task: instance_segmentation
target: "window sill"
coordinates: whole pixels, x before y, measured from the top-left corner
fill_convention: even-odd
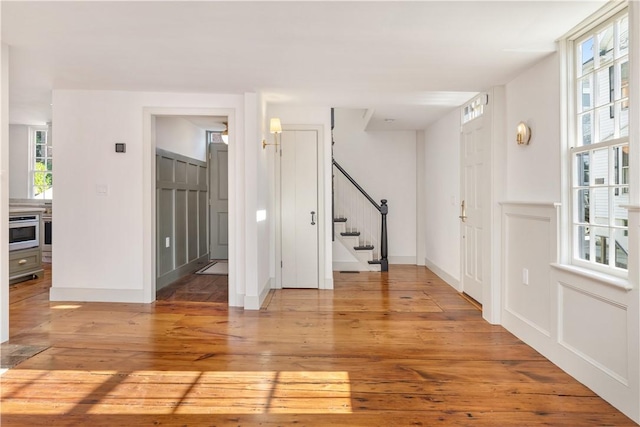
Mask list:
[[[628,292],[634,289],[626,278],[622,278],[607,274],[572,265],[553,263],[551,263],[551,266],[557,269],[578,275],[601,283],[615,288],[624,290]]]

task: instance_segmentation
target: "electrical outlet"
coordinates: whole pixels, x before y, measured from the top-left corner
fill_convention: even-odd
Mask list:
[[[165,247],[168,248],[170,247],[170,237],[166,237],[165,240]]]
[[[522,273],[522,283],[525,285],[529,285],[529,272],[527,268],[523,268]]]

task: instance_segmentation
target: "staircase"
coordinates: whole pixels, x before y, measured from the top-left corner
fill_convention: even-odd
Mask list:
[[[356,271],[380,271],[380,264],[377,260],[379,255],[377,254],[376,249],[373,245],[365,243],[361,241],[361,234],[358,230],[350,231],[347,218],[334,218],[334,227],[335,239],[339,241],[358,262],[356,263],[341,263],[339,270]]]
[[[333,199],[334,225],[333,236],[358,260],[357,271],[388,271],[386,216],[388,212],[387,200],[382,199],[380,205],[367,194],[367,192],[333,159]]]

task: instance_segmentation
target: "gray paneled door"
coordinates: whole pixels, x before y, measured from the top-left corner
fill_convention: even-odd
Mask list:
[[[210,235],[211,248],[210,253],[211,259],[228,259],[228,145],[220,143],[209,144],[210,162],[209,168],[210,172]]]

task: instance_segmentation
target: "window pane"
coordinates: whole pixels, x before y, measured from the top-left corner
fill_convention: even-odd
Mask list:
[[[593,175],[595,185],[608,185],[609,181],[608,177],[609,161],[608,154],[609,156],[609,148],[601,148],[603,149],[594,150],[592,153],[592,168],[591,172]]]
[[[613,99],[612,100],[613,92],[612,94],[613,86],[613,66],[602,69],[596,73],[596,80],[595,103],[596,106],[601,106],[610,103]]]
[[[581,223],[589,223],[590,206],[589,197],[589,189],[583,189],[577,190],[577,194],[576,201],[577,207],[576,211],[577,215],[576,222]]]
[[[576,156],[576,186],[589,186],[589,165],[590,155],[587,151],[586,153],[578,153]]]
[[[580,81],[578,85],[578,112],[582,112],[587,110],[593,108],[592,99],[592,91],[591,74]]]
[[[617,229],[614,231],[615,241],[615,263],[616,267],[621,268],[628,269],[628,230],[623,230]]]
[[[590,112],[582,115],[579,119],[581,124],[578,129],[580,133],[578,139],[579,145],[588,145],[592,143],[592,113]]]
[[[51,171],[53,170],[52,167],[52,159],[47,159],[46,164],[47,171]]]
[[[614,40],[614,36],[613,25],[611,25],[598,34],[599,54],[600,66],[601,66],[613,60]]]
[[[592,235],[595,241],[595,262],[602,264],[608,265],[609,261],[609,228],[592,228]]]
[[[47,145],[47,157],[52,157],[53,155],[53,151],[52,153],[53,147],[49,145],[48,147]]]
[[[599,109],[596,114],[598,122],[598,142],[606,141],[614,138],[614,133],[615,125],[613,115],[614,106],[610,106]]]
[[[613,225],[625,227],[628,226],[628,209],[621,207],[621,205],[625,205],[629,203],[628,193],[624,192],[625,189],[621,188],[614,188],[614,205],[613,209],[614,215],[614,221]]]
[[[591,72],[594,68],[593,36],[580,44],[578,51],[578,58],[580,66],[578,67],[579,75],[583,75]]]
[[[623,56],[628,54],[628,43],[629,39],[628,34],[628,17],[626,16],[620,20],[618,30],[618,50],[619,56]]]
[[[628,144],[627,145],[619,146],[612,147],[612,155],[614,159],[614,184],[629,184],[628,178],[628,174],[623,173],[629,168]]]
[[[33,183],[34,189],[34,195],[37,196],[45,192],[47,188],[46,177],[46,173],[42,172],[34,172],[33,179],[34,179]]]
[[[581,259],[589,261],[590,257],[590,245],[589,226],[576,226],[576,256]]]
[[[618,88],[616,90],[616,99],[627,98],[629,95],[629,65],[627,61],[617,64],[619,80],[620,83]]]
[[[36,144],[45,144],[46,142],[46,132],[44,131],[36,131],[35,134],[35,140]]]
[[[592,190],[593,202],[592,200],[593,212],[593,217],[589,219],[591,219],[591,223],[601,225],[609,225],[609,188],[605,187],[600,188],[596,188]]]
[[[46,155],[46,146],[44,145],[37,144],[35,147],[35,157],[45,157]]]
[[[619,127],[619,137],[625,137],[629,136],[629,102],[630,101],[626,100],[621,102],[616,103],[616,111],[618,115],[619,121],[618,125]]]

